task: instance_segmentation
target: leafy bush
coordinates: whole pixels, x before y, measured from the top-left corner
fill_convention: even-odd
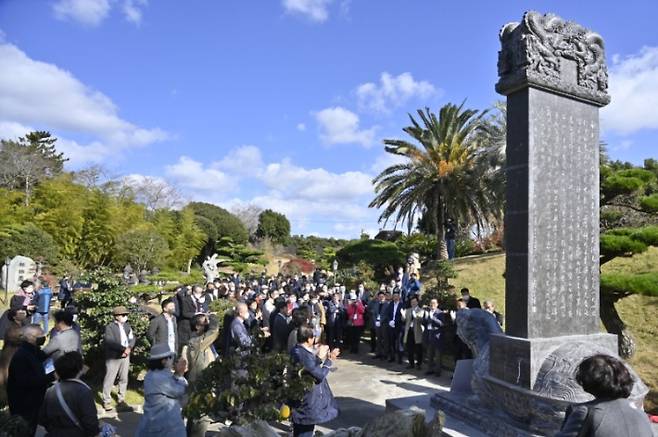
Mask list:
[[[336,272],[336,276],[335,280],[345,285],[349,289],[355,289],[360,284],[364,284],[365,289],[376,292],[379,288],[379,285],[375,277],[375,271],[369,264],[364,261],[360,261],[357,265],[350,269],[340,269]]]
[[[421,296],[421,305],[425,306],[429,306],[431,299],[437,299],[440,308],[446,310],[456,310],[456,302],[457,296],[454,291],[454,289],[441,289],[434,287],[425,290]]]
[[[258,420],[275,421],[280,419],[279,409],[281,405],[301,400],[305,394],[314,384],[313,378],[301,372],[301,367],[294,365],[287,354],[262,354],[255,351],[244,355],[234,354],[214,362],[203,371],[191,390],[193,394],[184,409],[184,415],[189,419],[197,419],[205,415],[220,421],[229,420],[236,424],[242,424]]]
[[[58,255],[58,250],[56,242],[50,234],[30,222],[24,225],[16,225],[3,232],[4,236],[0,237],[0,259],[5,259],[7,256],[12,258],[18,255],[26,256],[36,260],[41,260],[50,263],[54,263]]]
[[[122,305],[127,307],[130,312],[129,323],[136,338],[136,344],[133,350],[131,360],[133,364],[131,368],[133,374],[137,374],[144,367],[150,346],[145,338],[149,320],[148,314],[140,309],[134,293],[107,269],[99,269],[90,273],[86,279],[92,283],[94,288],[90,291],[78,292],[75,297],[79,312],[78,321],[81,329],[83,350],[86,361],[93,373],[103,371],[104,367],[103,334],[106,326],[114,320],[112,313],[114,307]]]
[[[628,274],[618,273],[606,273],[601,275],[601,290],[605,292],[623,296],[633,294],[640,294],[652,296],[658,296],[658,272],[649,272],[647,273]]]
[[[391,270],[398,266],[403,265],[406,257],[400,250],[395,243],[379,240],[361,240],[350,243],[335,253],[340,267],[352,267],[363,261],[370,265],[375,271],[375,279],[380,280],[384,279],[386,275],[386,269]]]
[[[603,253],[610,257],[623,256],[627,254],[632,254],[644,252],[647,248],[646,244],[640,241],[635,240],[629,235],[625,235],[620,232],[624,229],[617,229],[601,235],[600,238],[601,253]]]
[[[335,252],[346,245],[349,241],[345,240],[332,238],[325,238],[313,236],[302,236],[296,235],[289,238],[285,244],[289,247],[285,248],[288,253],[294,253],[297,257],[315,261],[322,260],[321,262],[326,269],[330,268],[330,264],[335,257]],[[327,251],[324,249],[330,249]]]
[[[444,260],[440,260],[428,262],[428,269],[433,273],[436,284],[434,287],[426,288],[421,297],[421,301],[423,305],[429,305],[430,300],[434,298],[438,300],[440,307],[444,309],[455,309],[456,305],[456,295],[453,287],[449,284],[449,280],[457,277],[457,273],[455,269],[452,261]]]
[[[460,239],[456,241],[456,248],[455,246],[456,257],[461,257],[473,254],[475,253],[476,245],[472,239],[468,238],[463,238],[465,239]]]
[[[436,237],[420,233],[416,233],[409,236],[404,235],[397,239],[395,243],[403,254],[407,256],[412,253],[418,253],[421,257],[421,259],[429,259],[435,256],[436,252],[437,242]]]

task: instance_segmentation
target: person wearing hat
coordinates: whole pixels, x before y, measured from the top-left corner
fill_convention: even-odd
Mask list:
[[[125,396],[127,388],[130,362],[130,355],[135,345],[136,340],[132,330],[127,321],[129,312],[125,306],[118,306],[113,309],[114,320],[106,326],[103,339],[106,362],[106,372],[103,384],[102,398],[103,406],[106,411],[112,411],[111,396],[111,391],[118,376],[118,398],[117,411],[133,411],[132,407],[125,403]]]
[[[182,408],[181,403],[188,386],[188,382],[183,376],[187,370],[187,362],[183,357],[174,364],[174,354],[167,344],[160,343],[152,346],[147,364],[148,371],[144,380],[144,399],[143,414],[140,420],[135,436],[139,437],[158,436],[184,437],[187,435],[181,412]]]
[[[348,304],[346,309],[347,317],[346,322],[347,326],[346,331],[346,347],[353,353],[358,353],[359,349],[360,338],[365,326],[365,321],[364,316],[365,312],[365,308],[361,300],[359,300],[356,293],[353,289],[349,294]]]

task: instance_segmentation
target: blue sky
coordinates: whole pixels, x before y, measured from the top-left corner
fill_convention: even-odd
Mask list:
[[[393,160],[384,153],[381,138],[402,137],[407,113],[425,106],[436,109],[445,103],[466,100],[469,107],[486,108],[500,97],[494,92],[499,28],[508,21],[518,21],[526,9],[553,12],[602,33],[606,43],[613,103],[602,111],[602,138],[609,143],[612,157],[640,163],[644,158],[658,155],[658,31],[655,25],[658,2],[490,1],[450,2],[435,0],[394,1],[336,0],[187,1],[173,0],[0,0],[0,137],[22,136],[29,129],[48,129],[58,136],[73,170],[100,163],[112,176],[152,177],[177,187],[187,199],[210,201],[230,209],[251,204],[284,212],[291,220],[294,233],[356,237],[362,229],[372,233],[378,229],[377,212],[366,207],[372,196],[371,178]]]

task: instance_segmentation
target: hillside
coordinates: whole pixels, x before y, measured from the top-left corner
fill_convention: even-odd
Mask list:
[[[637,343],[637,354],[630,360],[631,364],[651,390],[645,404],[646,410],[658,415],[658,345],[658,297],[632,296],[622,300],[617,304],[617,308],[622,318],[629,326]],[[504,281],[503,274],[505,266],[505,254],[500,254],[458,259],[454,262],[458,276],[450,282],[459,289],[465,287],[470,288],[472,295],[482,300],[493,300],[500,311],[504,312],[505,301],[504,294]],[[645,253],[632,258],[618,259],[612,261],[604,266],[604,271],[615,272],[640,273],[658,270],[658,248],[652,247]]]

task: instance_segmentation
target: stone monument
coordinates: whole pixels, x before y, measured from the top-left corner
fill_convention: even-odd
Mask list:
[[[599,332],[599,108],[610,102],[602,36],[554,15],[527,11],[520,23],[510,23],[501,28],[497,91],[507,97],[506,200],[505,222],[506,250],[506,334],[482,328],[477,355],[474,363],[473,396],[461,401],[438,394],[433,399],[434,407],[459,416],[471,423],[481,422],[483,432],[493,435],[551,435],[558,430],[568,403],[588,401],[592,398],[574,382],[574,372],[581,360],[596,353],[617,354],[617,336]],[[470,325],[480,323],[477,317],[457,317],[459,337],[467,337]],[[638,377],[630,400],[640,404],[648,390]]]
[[[38,267],[34,260],[28,257],[22,256],[17,256],[12,258],[8,266],[8,272],[6,271],[6,267],[3,266],[2,271],[2,282],[3,288],[11,292],[16,292],[20,287],[21,282],[26,279],[33,280],[38,276]]]

